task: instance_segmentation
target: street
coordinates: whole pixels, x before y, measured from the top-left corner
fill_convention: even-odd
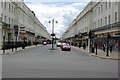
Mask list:
[[[5,78],[117,78],[118,76],[118,61],[116,60],[101,59],[96,57],[90,56],[87,54],[83,53],[80,51],[76,49],[72,48],[71,52],[67,51],[61,51],[60,48],[56,48],[56,50],[49,50],[51,49],[51,45],[48,45],[46,46],[41,45],[35,48],[26,49],[26,50],[18,52],[17,54],[6,54],[2,56],[2,77]]]

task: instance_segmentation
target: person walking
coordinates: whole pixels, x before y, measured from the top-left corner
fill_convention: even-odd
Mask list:
[[[112,51],[112,44],[110,44],[109,46],[110,54]]]
[[[104,42],[103,46],[103,50],[105,53],[105,51],[106,46]]]
[[[79,48],[81,48],[81,43],[79,43]]]
[[[83,46],[84,51],[86,48],[86,43],[84,41]]]

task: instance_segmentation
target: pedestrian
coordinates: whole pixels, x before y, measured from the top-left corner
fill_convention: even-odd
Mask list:
[[[81,43],[79,43],[79,48],[81,48]]]
[[[112,44],[110,44],[109,46],[110,54],[112,51]]]
[[[96,54],[97,56],[97,42],[95,42],[95,44]]]
[[[106,48],[105,44],[103,44],[103,50],[105,53],[105,48]]]
[[[84,51],[86,48],[86,43],[84,41],[83,46]]]

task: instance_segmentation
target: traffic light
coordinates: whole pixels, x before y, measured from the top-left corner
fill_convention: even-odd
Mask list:
[[[92,35],[92,31],[90,29],[89,33],[89,37],[91,40]]]
[[[52,32],[51,36],[55,36],[54,32],[53,34]]]
[[[15,32],[15,36],[19,35],[18,34],[18,25],[15,25],[14,28]]]

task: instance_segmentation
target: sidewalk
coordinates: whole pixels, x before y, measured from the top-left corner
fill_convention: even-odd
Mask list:
[[[106,52],[103,52],[103,50],[97,49],[97,56],[96,53],[89,53],[89,51],[87,47],[85,50],[81,47],[82,48],[72,46],[72,47],[81,51],[88,54],[89,55],[97,57],[104,59],[109,59],[116,60],[120,60],[120,52],[118,53],[119,52],[114,52],[110,53],[109,51],[109,57],[106,57]]]
[[[9,54],[15,53],[21,51],[23,51],[27,49],[33,48],[41,45],[34,46],[36,45],[31,45],[33,46],[28,46],[24,48],[26,49],[22,49],[22,47],[16,49],[18,50],[15,50],[15,48],[13,52],[12,53],[12,49],[5,50],[5,53],[3,53],[3,50],[0,50],[0,55]]]

